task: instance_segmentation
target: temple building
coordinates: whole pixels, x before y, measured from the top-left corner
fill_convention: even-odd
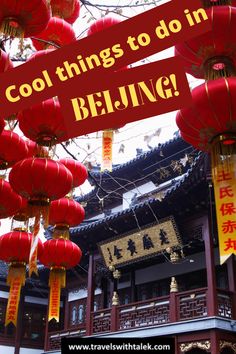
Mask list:
[[[175,338],[175,350],[176,354],[213,353],[229,354],[236,353],[236,300],[235,257],[231,256],[223,265],[219,265],[218,242],[214,198],[209,163],[209,156],[196,150],[178,137],[147,152],[137,151],[137,157],[127,163],[114,167],[111,173],[92,170],[90,179],[93,189],[90,193],[76,199],[85,207],[86,217],[85,222],[69,230],[72,241],[78,244],[84,254],[79,265],[67,272],[67,287],[62,290],[61,301],[60,322],[47,322],[48,296],[48,270],[39,264],[39,278],[28,278],[21,294],[17,326],[3,326],[9,289],[6,283],[7,265],[1,262],[0,305],[0,352],[6,354],[25,354],[60,353],[61,338],[80,336],[114,337],[119,338],[129,337],[170,336]],[[46,237],[51,238],[49,229]]]

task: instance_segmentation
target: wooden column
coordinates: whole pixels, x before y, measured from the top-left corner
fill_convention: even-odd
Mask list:
[[[135,278],[135,270],[132,270],[131,273],[131,303],[136,302],[136,293]]]
[[[64,309],[65,309],[64,316],[64,328],[66,331],[69,327],[69,308],[68,295],[68,291],[67,289],[63,290],[65,291],[65,295],[64,304],[65,304]]]
[[[44,351],[48,351],[50,349],[49,346],[49,331],[48,333],[49,327],[48,317],[49,313],[49,303],[50,295],[48,292],[48,303],[46,316],[45,321],[46,321],[45,324],[45,330],[44,347]]]
[[[15,335],[15,345],[14,354],[19,354],[20,352],[21,341],[22,331],[22,325],[24,306],[24,290],[25,289],[21,290],[21,293],[19,306],[17,319],[17,323]]]
[[[211,348],[211,354],[219,354],[220,350],[219,349],[219,336],[217,331],[215,330],[211,330],[210,334]]]
[[[227,266],[228,280],[228,284],[229,292],[230,290],[233,294],[232,308],[233,306],[232,313],[232,318],[235,319],[236,319],[236,270],[235,257],[236,256],[232,255],[231,256],[227,261]]]
[[[208,316],[214,316],[218,315],[217,299],[216,284],[215,268],[214,255],[214,250],[213,239],[211,233],[211,229],[209,226],[209,222],[211,222],[207,216],[204,221],[203,230],[205,249],[206,272],[207,272],[207,311]]]
[[[93,313],[94,307],[94,262],[94,258],[93,254],[90,254],[89,259],[89,267],[88,274],[87,291],[88,291],[87,298],[86,317],[86,336],[88,336],[92,335],[93,329],[93,322],[91,314],[92,311]]]
[[[177,301],[176,292],[172,292],[170,293],[170,297],[169,312],[170,322],[176,322],[178,321],[177,308]]]

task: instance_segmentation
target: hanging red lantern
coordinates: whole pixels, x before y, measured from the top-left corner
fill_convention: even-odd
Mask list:
[[[33,38],[32,41],[34,46],[37,50],[41,50],[49,48],[54,48],[56,47],[51,44],[54,44],[59,47],[61,47],[72,42],[76,41],[76,36],[72,26],[65,21],[61,19],[54,17],[52,17],[48,23],[46,29],[39,34],[37,36],[38,39],[42,39],[44,41],[37,40]],[[51,43],[46,43],[49,42]]]
[[[39,50],[33,53],[27,60],[28,61],[34,60],[39,57],[52,53],[55,49],[56,48],[52,49]]]
[[[74,267],[79,264],[82,254],[80,248],[74,243],[69,240],[61,239],[54,239],[47,241],[43,244],[43,252],[39,258],[40,262],[50,269],[49,283],[50,289],[50,297],[49,306],[48,321],[55,319],[58,323],[59,319],[60,297],[61,288],[64,288],[66,284],[66,269]]]
[[[88,35],[92,35],[96,33],[104,30],[108,28],[121,22],[120,20],[114,17],[109,16],[105,16],[97,20],[91,24],[89,28],[87,33]]]
[[[27,156],[28,150],[27,152],[27,147],[24,140],[17,134],[11,131],[3,130],[3,131],[0,136],[0,169],[4,169],[8,168],[12,166],[17,162],[21,160]]]
[[[10,285],[10,291],[9,295],[5,321],[5,326],[12,322],[16,327],[19,302],[20,298],[21,288],[25,283],[26,264],[28,263],[32,239],[32,235],[26,232],[12,231],[12,232],[5,234],[0,237],[0,259],[4,261],[9,263],[9,267],[7,279],[7,284]],[[42,250],[42,244],[40,240],[38,246],[39,256]]]
[[[107,170],[111,172],[112,170],[112,163],[114,132],[115,128],[111,128],[104,131],[103,130],[102,139],[102,156],[101,171]],[[95,21],[89,28],[87,34],[92,35],[100,31],[102,31],[108,28],[121,22],[120,20],[114,17],[107,16]],[[128,66],[122,68],[122,70],[128,69]]]
[[[234,246],[235,238],[233,233],[236,222],[235,209],[236,185],[236,177],[235,173],[236,163],[236,78],[222,78],[213,81],[209,81],[204,84],[194,89],[192,93],[193,103],[191,107],[183,109],[177,114],[176,122],[180,130],[183,139],[190,143],[194,146],[201,150],[209,151],[211,155],[212,173],[215,195],[216,208],[218,231],[220,258],[220,263],[224,263],[232,253],[236,253]],[[232,207],[231,211],[227,212],[227,206]]]
[[[30,204],[38,206],[49,205],[50,200],[58,199],[66,195],[70,191],[72,184],[72,174],[64,165],[48,158],[29,158],[21,161],[14,165],[9,175],[9,180],[14,190],[24,197],[28,199]]]
[[[5,124],[4,120],[0,118],[0,134],[1,134],[5,126]]]
[[[12,188],[9,182],[5,181],[4,179],[0,178],[0,219],[10,217],[17,213],[17,212],[20,208],[21,207],[22,199]]]
[[[234,0],[202,0],[203,4],[204,7],[207,8],[214,6],[219,6],[230,5],[234,6],[236,5],[236,1]]]
[[[47,146],[51,146],[62,141],[67,140],[66,129],[64,123],[64,119],[60,107],[59,102],[55,99],[52,98],[22,111],[18,114],[19,126],[24,135],[30,139],[36,142],[40,145]]]
[[[234,34],[236,30],[236,8],[228,6],[215,6],[206,10],[206,11],[212,25],[212,30],[200,36],[195,37],[188,41],[175,45],[175,53],[180,56],[183,60],[184,67],[186,72],[198,78],[204,78],[204,72],[206,79],[222,76],[230,76],[235,75],[236,53],[236,43]]]
[[[10,36],[19,37],[28,37],[36,35],[42,31],[46,27],[51,15],[50,7],[47,0],[16,1],[10,0],[1,0],[0,15],[0,30],[5,34]]]
[[[69,227],[77,226],[84,220],[85,214],[84,208],[77,202],[71,199],[65,198],[61,198],[51,203],[49,211],[49,224],[54,226],[53,237],[56,238],[60,238],[69,239]]]
[[[80,10],[80,4],[79,0],[51,0],[50,3],[52,11],[52,15],[63,19],[69,23],[72,24],[76,21],[79,16]]]
[[[59,162],[63,164],[65,167],[69,169],[72,174],[73,178],[73,188],[75,188],[81,185],[86,181],[88,177],[88,173],[86,168],[83,164],[78,161],[72,159],[66,158],[64,159],[60,159]]]
[[[185,140],[200,150],[209,151],[211,150],[211,143],[218,135],[231,132],[232,133],[236,133],[236,78],[223,78],[212,81],[209,81],[193,89],[192,94],[193,104],[188,108],[184,108],[179,111],[176,118],[176,122],[184,139]]]

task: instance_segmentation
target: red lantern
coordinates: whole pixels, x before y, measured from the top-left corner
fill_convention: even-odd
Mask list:
[[[36,142],[40,145],[51,146],[64,140],[67,140],[66,131],[63,115],[62,115],[59,103],[56,99],[50,99],[38,104],[33,106],[20,112],[18,116],[19,122],[19,126],[25,136]]]
[[[1,0],[0,15],[0,22],[1,30],[4,34],[17,37],[28,37],[36,35],[42,31],[46,27],[51,15],[50,8],[47,0],[33,0],[29,1]]]
[[[75,188],[81,185],[86,181],[88,177],[88,173],[86,168],[83,164],[78,161],[72,159],[66,158],[64,159],[60,159],[59,162],[61,163],[69,169],[72,174],[73,178],[73,188]]]
[[[28,152],[27,147],[24,140],[17,134],[11,131],[3,130],[3,131],[0,136],[0,169],[4,169],[8,168],[12,166],[17,162],[21,160],[26,157]]]
[[[201,150],[209,151],[211,147],[211,143],[218,135],[230,132],[236,133],[236,78],[223,78],[212,81],[209,81],[195,88],[192,92],[193,103],[191,107],[180,110],[177,115],[176,122],[180,130],[182,137],[188,142],[197,148]]]
[[[215,76],[219,77],[221,71],[229,76],[233,73],[235,73],[236,55],[236,43],[234,34],[236,31],[236,8],[228,6],[215,6],[206,10],[206,12],[212,24],[212,30],[200,36],[194,38],[186,42],[180,43],[175,46],[175,54],[181,56],[183,60],[185,71],[198,78],[204,78],[204,72],[206,78],[215,78]]]
[[[9,180],[14,190],[18,192],[22,196],[28,199],[30,204],[37,205],[41,205],[45,204],[48,205],[50,200],[54,200],[62,197],[70,191],[72,184],[72,174],[64,165],[47,158],[29,158],[21,161],[14,165],[9,175]]]
[[[121,22],[119,19],[113,17],[107,16],[106,16],[99,19],[92,23],[92,24],[89,28],[87,34],[90,35],[94,34],[100,31],[102,31],[108,28]]]
[[[79,16],[80,10],[80,4],[79,0],[51,0],[50,5],[51,5],[52,13],[53,16],[59,17],[63,19],[71,24],[73,24]]]
[[[84,220],[85,214],[84,208],[77,202],[73,200],[66,198],[62,198],[52,202],[50,206],[49,217],[49,221],[50,225],[67,225],[70,227],[78,225]]]
[[[6,262],[12,263],[13,262],[19,262],[28,263],[31,245],[32,238],[32,234],[30,233],[18,231],[13,231],[8,233],[1,236],[0,239],[0,259]],[[39,239],[38,250],[39,256],[42,252],[42,243]]]
[[[54,226],[53,237],[56,238],[60,238],[69,239],[69,228],[80,224],[84,220],[85,214],[84,208],[77,202],[73,200],[66,198],[61,198],[51,203],[49,211],[49,224]]]
[[[17,212],[20,208],[21,207],[22,199],[18,194],[14,192],[9,182],[5,181],[4,179],[0,179],[0,218],[6,218],[11,216],[17,213]]]
[[[54,48],[55,49],[50,49],[40,50],[35,52],[29,57],[27,61],[30,61],[42,56],[46,55],[54,51],[56,49]]]
[[[66,284],[66,270],[75,266],[79,263],[82,255],[80,248],[75,244],[69,240],[66,240],[61,238],[47,241],[43,244],[43,252],[39,258],[42,264],[50,268],[50,275],[49,279],[50,293],[49,310],[48,319],[49,321],[54,318],[58,323],[59,320],[60,296],[61,288],[64,288]]]
[[[56,267],[60,267],[66,269],[68,269],[76,266],[80,261],[82,254],[81,250],[76,244],[69,240],[61,239],[53,239],[46,241],[43,245],[43,250],[41,256],[39,257],[40,261],[44,265],[49,268]]]
[[[21,288],[25,283],[26,264],[28,263],[32,239],[32,235],[26,232],[13,231],[0,237],[0,259],[10,263],[9,268],[7,280],[7,284],[10,285],[10,291],[9,295],[5,321],[5,325],[8,325],[11,321],[16,327],[18,310]],[[38,248],[39,254],[42,252],[42,244],[39,240]]]
[[[5,126],[5,124],[4,120],[0,118],[0,134],[1,134]]]
[[[65,21],[61,19],[54,17],[52,17],[49,22],[48,25],[44,31],[37,35],[37,38],[44,40],[45,42],[39,41],[35,39],[32,39],[32,41],[34,46],[37,50],[41,50],[46,49],[53,46],[49,43],[47,43],[47,41],[53,43],[57,46],[61,47],[74,41],[76,41],[76,36],[72,26]]]

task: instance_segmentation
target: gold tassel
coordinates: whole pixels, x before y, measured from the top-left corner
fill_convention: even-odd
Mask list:
[[[40,213],[38,213],[35,218],[34,231],[33,229],[32,237],[30,253],[29,260],[29,277],[31,277],[34,272],[37,276],[38,275],[37,262],[37,250],[39,237],[40,225]]]
[[[205,80],[215,80],[219,78],[226,77],[231,77],[236,76],[236,71],[234,63],[231,58],[223,56],[216,56],[218,57],[214,57],[207,59],[203,66]]]
[[[60,300],[61,288],[65,288],[66,282],[66,272],[65,268],[61,267],[53,267],[50,271],[49,281],[50,293],[49,302],[49,306],[48,321],[50,321],[55,318],[56,322],[59,322],[60,312]]]
[[[12,322],[15,327],[17,323],[18,310],[20,298],[21,291],[21,287],[26,284],[25,283],[25,277],[26,265],[23,263],[19,263],[15,262],[15,263],[10,264],[8,274],[7,280],[7,284],[10,285],[10,290],[7,307],[5,321],[5,326]]]
[[[69,240],[69,225],[62,224],[60,224],[55,225],[53,232],[53,235],[52,235],[54,239],[58,239],[62,238],[68,240]]]
[[[114,131],[111,129],[103,131],[102,144],[102,158],[101,171],[107,170],[111,172],[112,170],[112,148],[114,135]]]
[[[23,29],[17,21],[13,18],[6,18],[2,21],[0,29],[3,33],[12,37],[24,38],[24,31]]]

